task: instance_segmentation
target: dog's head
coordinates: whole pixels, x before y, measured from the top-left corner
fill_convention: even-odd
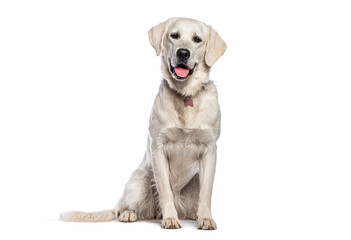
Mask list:
[[[195,76],[199,77],[204,72],[208,72],[209,68],[221,57],[227,47],[224,42],[214,29],[203,23],[192,19],[180,18],[172,18],[152,28],[149,32],[149,39],[151,44],[155,49],[157,56],[162,53],[163,65],[163,73],[166,79],[169,77],[178,82],[184,82]]]

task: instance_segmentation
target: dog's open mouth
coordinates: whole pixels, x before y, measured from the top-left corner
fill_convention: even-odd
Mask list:
[[[196,63],[194,67],[194,68],[190,69],[184,64],[178,64],[178,65],[174,67],[170,64],[170,67],[172,74],[176,75],[177,79],[184,79],[186,78],[192,74],[196,66]]]

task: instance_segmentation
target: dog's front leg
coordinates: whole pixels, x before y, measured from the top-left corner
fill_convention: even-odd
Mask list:
[[[181,227],[179,220],[177,216],[177,212],[175,208],[172,190],[171,189],[169,177],[169,163],[167,158],[164,152],[163,144],[157,146],[152,148],[152,161],[155,179],[157,188],[159,195],[159,200],[163,218],[162,223],[163,228],[173,229]]]
[[[215,222],[212,217],[211,210],[211,202],[212,190],[214,178],[216,163],[216,146],[214,143],[212,146],[208,146],[207,150],[202,159],[199,160],[199,170],[200,184],[199,203],[198,214],[197,212],[198,220],[198,228],[200,229],[213,230],[217,228]]]

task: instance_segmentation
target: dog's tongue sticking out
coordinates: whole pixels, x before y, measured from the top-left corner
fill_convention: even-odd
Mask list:
[[[186,77],[189,73],[189,69],[179,67],[175,67],[174,69],[177,75],[177,76],[182,77]]]

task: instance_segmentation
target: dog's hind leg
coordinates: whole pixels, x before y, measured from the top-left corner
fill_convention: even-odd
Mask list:
[[[119,214],[118,219],[119,221],[124,222],[133,222],[137,220],[137,215],[135,211],[131,210],[127,210],[123,211],[123,212]]]
[[[123,195],[119,201],[115,209],[118,220],[124,222],[133,222],[140,218],[140,220],[147,219],[153,219],[157,217],[157,205],[155,199],[153,188],[153,176],[151,166],[147,165],[145,160],[139,167],[139,168],[134,171],[126,185],[124,191]]]
[[[199,193],[200,188],[199,185],[199,174],[197,173],[182,190],[181,193],[181,198],[183,209],[184,210],[182,210],[185,214],[184,218],[187,219],[196,220],[197,218],[198,205]]]

